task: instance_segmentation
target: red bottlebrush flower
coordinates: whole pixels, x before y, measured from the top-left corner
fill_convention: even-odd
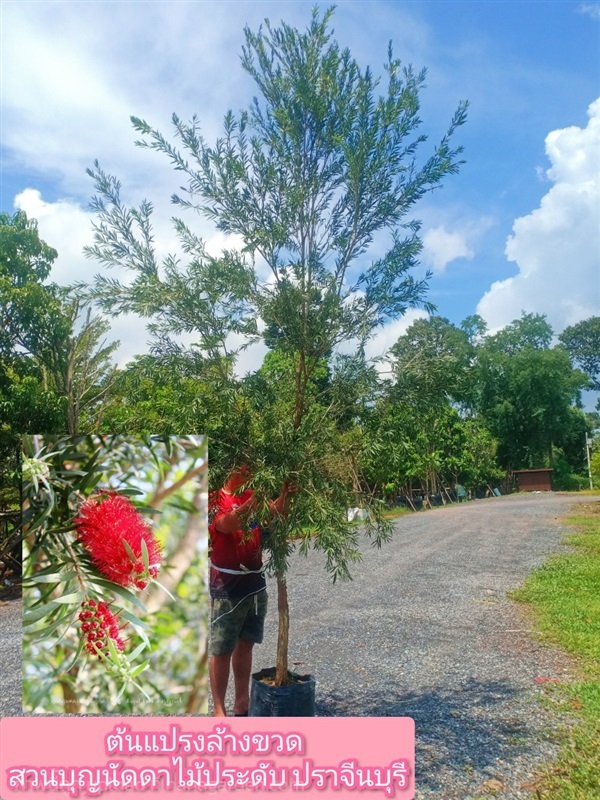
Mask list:
[[[150,579],[158,575],[161,559],[161,549],[149,525],[126,497],[113,493],[109,493],[93,498],[88,498],[82,505],[78,514],[74,520],[79,538],[90,555],[95,566],[108,579],[124,587],[133,586],[142,589],[146,587]],[[148,553],[148,570],[144,563],[142,542],[144,542]]]
[[[93,600],[87,599],[81,603],[82,610],[78,616],[82,623],[81,629],[85,639],[85,646],[89,653],[101,659],[103,655],[108,657],[110,653],[108,642],[109,638],[113,640],[116,648],[119,652],[123,651],[125,643],[120,634],[119,619],[110,609],[106,603],[102,602],[97,604]],[[87,621],[91,612],[93,618],[91,622]]]

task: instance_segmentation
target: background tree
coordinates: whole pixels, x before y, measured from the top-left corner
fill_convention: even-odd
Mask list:
[[[587,381],[582,373],[571,368],[568,356],[562,348],[549,349],[553,331],[542,315],[524,315],[493,336],[487,337],[477,350],[478,409],[498,443],[498,457],[500,465],[506,469],[537,468],[551,463],[553,446],[560,446],[571,431],[573,418],[571,408]]]
[[[0,361],[0,429],[17,434],[24,431],[60,431],[64,426],[66,411],[66,403],[55,391],[45,386],[42,372],[38,365],[30,358],[21,357]]]
[[[600,317],[591,317],[565,329],[558,337],[560,341],[565,347],[574,365],[587,375],[591,382],[591,388],[600,392]]]
[[[4,213],[0,214],[0,352],[3,357],[12,355],[19,346],[26,350],[25,336],[32,331],[41,327],[41,323],[55,307],[55,284],[44,285],[58,253],[39,238],[36,221],[28,219],[24,211],[18,211],[12,217]]]
[[[99,316],[93,317],[91,308],[87,308],[82,318],[82,303],[77,299],[71,299],[66,292],[61,306],[50,325],[44,326],[45,330],[35,332],[35,344],[30,344],[30,350],[40,365],[45,384],[51,387],[65,401],[66,419],[62,427],[70,435],[77,435],[82,419],[97,420],[96,428],[102,418],[102,406],[114,382],[117,371],[111,360],[112,355],[119,345],[118,341],[107,344],[103,338],[110,329],[109,323]]]
[[[442,406],[448,403],[463,404],[469,400],[473,383],[472,366],[476,350],[470,342],[466,332],[454,326],[445,318],[434,316],[415,321],[390,349],[395,382],[395,393],[420,408]]]
[[[285,477],[294,476],[301,488],[288,521],[274,520],[270,557],[278,584],[280,620],[276,681],[287,680],[287,596],[285,578],[292,536],[299,535],[308,547],[307,527],[317,535],[309,541],[325,552],[327,567],[334,577],[347,574],[347,564],[357,556],[357,534],[347,528],[346,505],[357,503],[355,481],[340,478],[333,467],[338,444],[336,426],[309,391],[322,362],[343,342],[354,338],[360,346],[382,322],[400,316],[408,307],[425,304],[426,283],[411,276],[421,246],[417,221],[405,219],[413,204],[458,169],[460,149],[451,147],[451,135],[465,120],[465,105],[460,105],[446,135],[428,158],[418,163],[419,92],[426,76],[401,65],[389,49],[386,89],[377,97],[378,81],[333,40],[329,27],[331,10],[321,17],[317,9],[305,34],[284,24],[275,29],[267,22],[256,34],[246,28],[242,66],[255,79],[258,95],[247,111],[225,116],[223,136],[212,147],[201,137],[195,117],[189,125],[174,117],[175,132],[184,147],[185,156],[142,119],[132,119],[143,140],[138,144],[163,152],[188,179],[187,198],[174,198],[181,207],[198,209],[223,231],[243,237],[243,253],[225,252],[219,260],[208,257],[201,243],[180,220],[175,222],[183,250],[192,258],[185,271],[170,257],[159,267],[152,248],[151,207],[146,203],[133,210],[121,206],[118,182],[96,166],[92,172],[99,194],[93,204],[99,215],[95,246],[88,252],[107,266],[125,266],[136,275],[130,284],[97,279],[92,295],[108,313],[158,314],[157,331],[166,334],[188,330],[198,331],[200,350],[221,369],[222,379],[231,383],[231,368],[236,352],[230,345],[232,333],[255,335],[262,319],[269,337],[292,364],[292,389],[264,412],[247,404],[246,456],[255,468],[255,488],[265,499]],[[369,259],[368,252],[377,234],[391,237],[387,253]],[[222,480],[218,452],[224,439],[216,438],[211,450],[211,477]],[[270,272],[270,280],[255,271],[253,260],[260,257]],[[382,523],[370,530],[379,543],[387,530]],[[232,458],[232,449],[223,447],[223,464]]]
[[[481,342],[487,352],[502,353],[508,356],[527,350],[535,350],[540,351],[549,349],[553,335],[552,328],[543,314],[530,313],[522,312],[521,318],[515,320],[501,329],[497,333],[485,337]]]
[[[212,407],[206,385],[196,373],[188,359],[166,358],[149,354],[135,357],[124,369],[116,373],[110,388],[108,401],[103,408],[102,415],[97,417],[94,424],[100,432],[110,433],[151,434],[154,430],[174,435],[178,430],[206,430],[204,416]]]
[[[495,450],[489,433],[485,442],[485,426],[468,412],[475,399],[475,347],[470,340],[470,335],[474,340],[485,328],[477,318],[466,321],[467,330],[453,326],[448,320],[434,316],[414,322],[390,349],[393,377],[374,406],[367,427],[367,443],[381,436],[386,443],[384,448],[374,447],[369,463],[379,476],[379,482],[393,482],[397,493],[406,493],[410,498],[413,490],[435,494],[459,482],[474,490],[498,477],[493,461]],[[479,458],[470,448],[471,438],[475,433],[480,446]]]
[[[40,239],[35,220],[29,220],[24,212],[20,211],[11,216],[0,213],[0,426],[15,433],[40,430],[50,431],[59,430],[65,403],[45,384],[39,364],[30,357],[28,342],[32,335],[46,327],[49,319],[59,310],[56,285],[46,283],[57,252]]]
[[[461,323],[460,327],[465,333],[469,341],[472,345],[477,345],[481,343],[487,331],[487,324],[480,315],[475,314],[466,317]]]
[[[90,308],[83,314],[82,302],[71,295],[68,289],[47,281],[57,252],[39,238],[36,221],[28,219],[24,212],[17,212],[12,218],[3,213],[0,218],[0,422],[15,433],[65,431],[72,435],[78,432],[82,415],[98,411],[110,388],[115,372],[110,359],[119,342],[107,344],[102,339],[109,329],[107,322],[99,317],[92,317]]]

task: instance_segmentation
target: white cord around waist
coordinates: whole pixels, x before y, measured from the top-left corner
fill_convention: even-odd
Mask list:
[[[241,598],[235,606],[228,611],[222,614],[216,618],[210,621],[212,626],[219,621],[219,620],[236,610],[238,606],[248,598],[254,596],[255,602],[255,613],[258,614],[258,594],[266,590],[266,586],[264,586],[259,589]]]
[[[233,575],[260,574],[264,572],[266,568],[263,566],[257,570],[251,570],[244,566],[245,565],[240,564],[240,569],[238,570],[231,569],[219,567],[215,565],[209,560],[209,566],[214,569],[220,572]]]

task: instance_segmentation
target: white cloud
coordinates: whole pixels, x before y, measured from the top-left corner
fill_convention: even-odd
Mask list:
[[[45,202],[39,190],[27,188],[16,196],[14,200],[15,208],[25,211],[28,217],[37,219],[40,236],[48,245],[58,250],[58,257],[54,263],[50,277],[53,282],[63,285],[92,277],[94,268],[83,256],[83,247],[92,243],[91,214],[83,210],[77,203],[67,200],[60,200],[54,203]]]
[[[234,368],[235,374],[239,377],[243,377],[246,375],[254,372],[260,368],[269,349],[262,340],[252,344],[242,351],[238,357]],[[233,347],[237,346],[243,342],[243,338],[238,336],[231,336],[228,341],[228,344]]]
[[[468,244],[465,232],[457,231],[450,232],[443,226],[428,229],[423,238],[423,247],[421,258],[424,264],[432,267],[435,273],[442,273],[449,263],[459,258],[473,259],[474,253]]]
[[[579,13],[587,15],[594,19],[600,20],[600,3],[582,3],[577,9]]]
[[[97,157],[105,169],[122,177],[124,188],[150,195],[178,191],[181,180],[163,155],[136,149],[132,143],[139,136],[132,130],[130,115],[142,117],[170,137],[173,111],[185,121],[198,112],[204,136],[211,142],[222,129],[221,120],[227,109],[246,105],[252,94],[251,80],[239,66],[244,22],[256,28],[271,4],[135,2],[131,3],[77,3],[56,1],[51,3],[3,3],[2,82],[3,127],[2,160],[13,169],[50,177],[64,191],[82,198],[91,194],[91,182],[84,172]],[[306,21],[306,10],[299,5],[292,9],[291,19]]]
[[[434,273],[441,274],[451,262],[461,258],[472,260],[476,254],[476,248],[481,238],[495,222],[492,218],[487,216],[481,218],[462,221],[452,221],[428,228],[422,237],[423,247],[421,254],[421,260],[424,265],[432,269]]]
[[[600,312],[600,98],[588,108],[589,121],[585,129],[574,126],[553,131],[546,136],[546,152],[551,164],[546,174],[553,185],[541,200],[540,206],[529,214],[515,220],[512,235],[508,237],[505,250],[508,260],[516,263],[519,271],[516,276],[494,283],[478,304],[477,312],[486,319],[491,330],[497,330],[520,316],[522,310],[545,314],[557,333],[567,326]]]

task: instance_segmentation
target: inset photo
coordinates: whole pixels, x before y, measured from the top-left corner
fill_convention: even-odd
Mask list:
[[[208,607],[207,590],[207,497],[208,465],[207,438],[201,435],[128,437],[120,435],[72,437],[32,435],[23,437],[23,711],[36,714],[153,715],[207,714]]]

